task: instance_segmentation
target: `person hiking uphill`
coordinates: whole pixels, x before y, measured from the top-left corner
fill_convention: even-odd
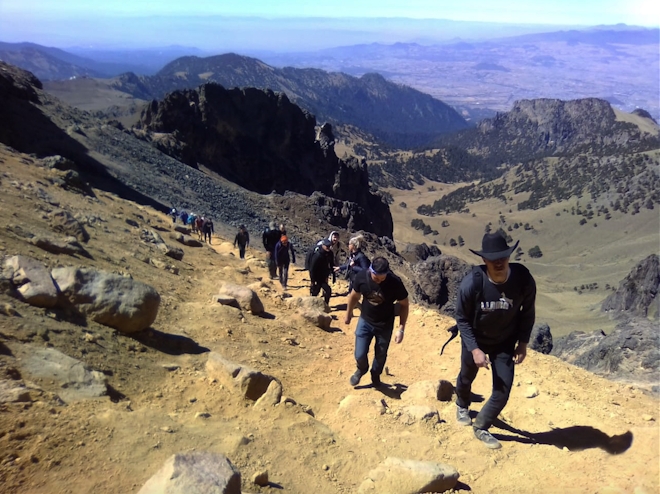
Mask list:
[[[269,271],[271,279],[276,279],[277,275],[277,267],[274,255],[275,246],[279,242],[282,235],[281,231],[277,229],[274,222],[270,222],[269,226],[264,231],[262,237],[263,244],[266,251],[267,261]]]
[[[520,364],[525,360],[528,344],[535,319],[536,286],[534,279],[526,267],[518,263],[509,263],[510,254],[517,248],[519,242],[510,247],[500,233],[484,234],[481,251],[469,250],[482,258],[484,264],[476,267],[461,282],[456,305],[456,319],[461,338],[461,366],[456,385],[457,422],[462,425],[472,425],[475,436],[489,448],[496,449],[501,447],[500,442],[490,434],[489,429],[508,401],[514,378],[514,364]],[[492,394],[472,423],[469,412],[471,401],[471,386],[480,368],[491,369],[493,376]]]
[[[380,377],[384,369],[390,343],[393,333],[395,318],[395,303],[399,302],[399,327],[394,338],[395,343],[399,344],[403,341],[409,310],[408,292],[400,279],[390,271],[388,261],[382,257],[376,257],[368,269],[360,272],[355,276],[354,287],[347,299],[347,309],[345,319],[346,325],[350,324],[353,310],[362,295],[361,314],[355,330],[355,357],[357,369],[350,379],[351,386],[357,386],[361,378],[369,369],[368,353],[372,339],[375,339],[374,356],[371,368],[371,378],[373,386],[381,386],[381,381]]]
[[[238,246],[240,259],[244,259],[245,255],[246,247],[249,246],[249,234],[245,226],[241,225],[238,232],[235,237],[234,242],[234,247]]]
[[[351,237],[348,244],[349,254],[347,262],[343,265],[334,267],[335,273],[345,273],[347,278],[349,281],[348,293],[350,294],[353,286],[355,275],[361,271],[368,269],[371,263],[367,257],[362,251],[363,237],[361,236]]]
[[[287,290],[288,278],[288,274],[289,266],[292,261],[295,265],[295,251],[292,244],[289,241],[287,235],[282,235],[279,242],[276,245],[274,253],[274,258],[278,268],[280,282],[284,290]]]
[[[205,243],[206,242],[208,238],[208,243],[211,244],[212,235],[214,232],[214,225],[212,220],[210,217],[206,217],[204,221],[202,226],[202,230]]]
[[[310,289],[310,296],[316,297],[323,289],[325,303],[328,305],[331,297],[331,289],[328,283],[328,277],[333,272],[332,265],[332,252],[330,251],[331,241],[327,238],[322,240],[320,248],[315,249],[311,257],[309,265],[309,271],[311,284]]]

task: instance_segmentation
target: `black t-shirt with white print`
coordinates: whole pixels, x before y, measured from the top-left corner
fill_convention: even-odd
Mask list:
[[[393,328],[395,315],[394,310],[394,302],[407,299],[408,293],[402,281],[397,276],[390,272],[382,283],[378,284],[371,277],[370,270],[364,270],[357,273],[354,280],[353,289],[362,295],[361,316],[364,320],[376,328],[381,329],[389,329]]]

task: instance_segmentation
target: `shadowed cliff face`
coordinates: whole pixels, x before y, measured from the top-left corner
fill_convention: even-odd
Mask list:
[[[369,192],[369,181],[366,165],[354,159],[344,162],[338,159],[333,148],[334,144],[330,127],[326,125],[317,138],[315,132],[315,118],[292,103],[284,94],[250,88],[228,90],[217,84],[206,84],[195,90],[177,91],[168,95],[160,102],[155,101],[143,112],[138,127],[149,132],[149,136],[161,150],[193,167],[203,165],[242,187],[265,195],[273,191],[281,194],[290,191],[308,195],[318,192],[343,202],[352,202],[356,205],[341,204],[338,209],[352,212],[342,220],[342,215],[335,219],[342,226],[350,224],[352,228],[369,230],[379,235],[392,236],[392,221],[389,209],[377,196]]]

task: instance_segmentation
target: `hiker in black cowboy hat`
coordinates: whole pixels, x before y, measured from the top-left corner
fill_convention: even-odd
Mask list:
[[[514,377],[514,364],[521,364],[525,359],[527,346],[535,319],[535,306],[536,288],[534,279],[526,267],[517,263],[509,263],[509,258],[518,245],[518,241],[511,248],[499,233],[483,235],[481,251],[469,250],[482,258],[484,264],[476,267],[462,280],[456,306],[456,319],[462,340],[461,367],[456,386],[457,402],[457,422],[462,425],[473,425],[475,436],[491,449],[501,448],[501,443],[487,431],[507,404]],[[493,380],[492,394],[472,423],[469,412],[471,401],[471,386],[480,368],[488,368],[492,366]]]

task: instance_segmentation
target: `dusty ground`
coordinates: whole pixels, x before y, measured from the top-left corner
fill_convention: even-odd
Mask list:
[[[31,388],[31,403],[0,403],[0,490],[4,493],[135,493],[172,453],[195,449],[225,453],[242,472],[244,492],[354,493],[368,472],[388,456],[449,463],[462,474],[456,492],[489,493],[659,493],[659,403],[632,386],[610,382],[554,358],[532,352],[517,371],[516,386],[502,417],[511,430],[494,429],[504,444],[500,451],[489,451],[473,438],[471,430],[454,424],[454,404],[435,400],[410,402],[404,389],[419,381],[444,379],[453,381],[458,371],[459,343],[454,340],[440,358],[439,351],[452,320],[413,305],[404,343],[391,346],[386,389],[376,390],[366,381],[354,390],[347,381],[354,368],[352,334],[356,320],[348,327],[343,322],[343,297],[331,298],[332,315],[337,317],[328,333],[300,320],[286,307],[279,284],[268,279],[260,248],[250,248],[244,262],[225,238],[216,237],[212,248],[186,248],[183,262],[165,260],[180,270],[178,275],[143,262],[133,255],[159,257],[139,241],[139,230],[125,223],[128,218],[143,227],[171,228],[168,217],[97,190],[95,200],[49,185],[50,172],[31,163],[29,158],[0,149],[0,253],[31,255],[49,265],[92,265],[101,269],[126,273],[157,288],[162,297],[161,310],[151,330],[132,338],[91,322],[84,328],[59,319],[58,315],[1,295],[0,308],[10,304],[20,315],[0,315],[0,379],[21,377]],[[58,386],[21,372],[21,358],[35,348],[51,346],[107,374],[111,396],[65,404],[57,399]],[[285,393],[300,405],[260,409],[205,376],[207,349],[259,369],[280,379]],[[31,231],[47,230],[48,200],[90,219],[89,259],[44,253],[10,232],[7,225],[21,225]],[[261,279],[264,285],[260,294],[269,317],[258,317],[210,302],[222,279],[247,284]],[[411,403],[437,407],[440,422],[409,423],[401,409]],[[306,272],[293,268],[289,288],[292,296],[307,295]],[[606,452],[618,443],[610,437],[632,432],[632,446],[620,455]],[[250,483],[251,475],[267,468],[272,485],[262,488]],[[488,398],[490,376],[482,371],[473,391]],[[524,397],[533,385],[540,394],[532,399]],[[333,286],[338,293],[346,292],[343,282]],[[198,412],[208,412],[209,418],[195,417]]]

